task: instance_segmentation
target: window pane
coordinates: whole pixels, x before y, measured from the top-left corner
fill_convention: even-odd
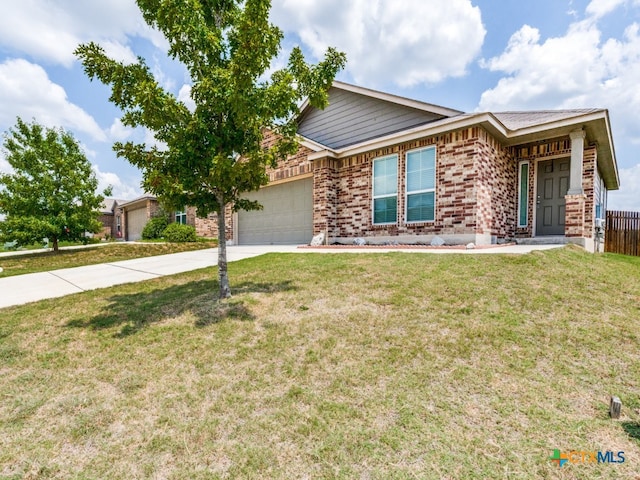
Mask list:
[[[526,163],[522,163],[520,169],[519,202],[519,218],[518,220],[519,226],[527,226],[528,208],[528,181],[529,165]]]
[[[373,195],[376,196],[388,195],[397,193],[397,157],[393,156],[391,157],[374,160],[373,167],[373,173],[374,177],[373,186]]]
[[[407,200],[407,222],[428,221],[433,221],[435,213],[434,204],[435,195],[433,191],[428,193],[408,195]]]
[[[374,224],[385,223],[395,223],[397,219],[397,197],[395,196],[377,199],[374,200]]]
[[[425,190],[435,188],[435,148],[424,149],[424,150],[409,152],[407,155],[407,192]]]

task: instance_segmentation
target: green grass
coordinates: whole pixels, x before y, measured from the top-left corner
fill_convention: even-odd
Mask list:
[[[640,258],[591,254],[568,248],[521,256],[491,255],[470,256],[411,253],[371,254],[272,254],[229,264],[235,296],[222,304],[212,300],[217,288],[214,269],[210,269],[0,310],[0,478],[166,478],[170,479],[249,478],[440,479],[637,478],[640,461]],[[554,450],[625,451],[624,464],[576,464],[557,469],[548,459]],[[608,419],[608,401],[613,393],[623,401],[623,419]]]
[[[58,254],[51,251],[0,257],[0,266],[3,270],[0,274],[0,278],[10,276],[66,268],[125,260],[201,249],[217,246],[216,242],[211,241],[207,242],[200,241],[196,243],[148,243],[141,244],[113,243],[74,250],[59,250]]]
[[[4,247],[5,243],[0,243],[0,253],[11,252],[29,250],[39,250],[43,249],[43,243],[38,243],[24,246],[20,246],[19,249],[13,248],[8,248],[8,249]],[[100,240],[96,238],[88,238],[86,243],[81,242],[77,241],[72,242],[70,241],[59,241],[59,247],[79,246],[89,244],[99,244]],[[52,245],[50,241],[47,248],[51,248]]]

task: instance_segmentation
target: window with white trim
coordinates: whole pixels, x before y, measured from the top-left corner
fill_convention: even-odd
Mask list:
[[[373,224],[393,224],[397,222],[398,163],[398,158],[396,154],[384,157],[373,160]]]
[[[519,168],[518,191],[518,227],[523,228],[528,226],[528,207],[529,199],[528,201],[529,183],[529,162],[528,161],[520,163]]]
[[[406,222],[431,222],[435,220],[435,147],[430,147],[412,151],[406,153]]]
[[[186,208],[183,208],[183,210],[175,212],[175,223],[183,224],[187,224],[187,219]]]

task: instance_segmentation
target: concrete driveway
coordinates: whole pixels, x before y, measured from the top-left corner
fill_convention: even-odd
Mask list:
[[[217,249],[200,250],[94,265],[0,278],[0,308],[23,304],[49,298],[54,298],[93,289],[110,287],[121,284],[141,281],[217,265]],[[292,245],[280,245],[276,246],[228,246],[228,261],[236,261],[272,252],[289,253],[368,253],[398,251],[398,248],[310,248],[306,247],[302,248]],[[471,250],[449,249],[414,249],[402,250],[416,253],[459,254],[492,254],[501,253],[522,254],[537,250],[562,247],[559,245],[533,246],[515,245]]]

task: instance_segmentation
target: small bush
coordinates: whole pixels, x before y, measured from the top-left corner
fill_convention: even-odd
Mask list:
[[[164,216],[159,216],[150,219],[147,223],[143,229],[142,234],[142,238],[146,240],[157,239],[161,238],[163,235],[165,230],[169,224],[168,219]]]
[[[196,242],[197,240],[195,228],[193,226],[180,224],[176,223],[172,223],[166,227],[163,233],[165,240],[169,242]]]

